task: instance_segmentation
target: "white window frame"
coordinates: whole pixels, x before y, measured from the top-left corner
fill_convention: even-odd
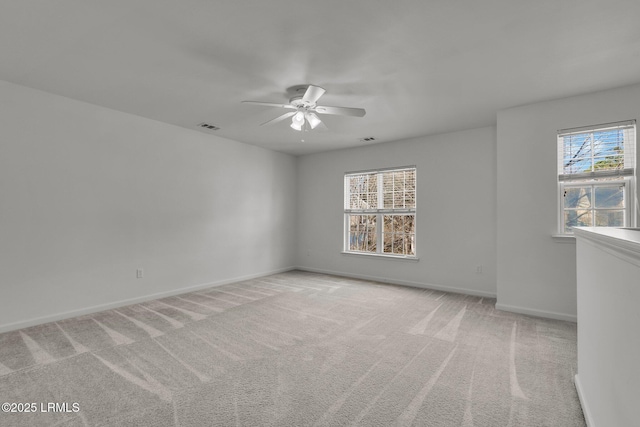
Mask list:
[[[344,174],[344,216],[343,249],[342,253],[347,254],[414,260],[418,260],[417,253],[418,249],[417,244],[417,185],[418,175],[416,165],[407,166],[369,170],[348,172]],[[406,171],[407,170],[414,170],[416,185],[415,208],[392,209],[388,208],[384,209],[383,185],[383,173]],[[383,252],[384,244],[384,215],[414,215],[414,255],[395,254]],[[348,181],[348,176],[377,173],[377,205],[375,209],[350,209],[350,191]],[[350,226],[349,219],[350,215],[367,215],[376,216],[376,252],[355,251],[350,249]]]
[[[565,199],[564,194],[566,189],[570,188],[591,186],[595,192],[595,187],[602,186],[610,186],[616,184],[623,186],[623,196],[625,205],[623,210],[624,216],[624,223],[621,227],[635,227],[636,221],[636,212],[635,207],[637,202],[635,173],[636,167],[636,156],[637,134],[634,120],[604,124],[571,129],[559,130],[557,142],[558,150],[558,200],[557,219],[559,236],[573,236],[573,232],[565,229]],[[626,146],[624,154],[625,169],[619,170],[608,170],[570,175],[563,174],[564,150],[562,137],[566,135],[606,131],[606,130],[617,128],[633,128],[633,138],[630,145]],[[594,205],[589,208],[594,214],[598,209]]]

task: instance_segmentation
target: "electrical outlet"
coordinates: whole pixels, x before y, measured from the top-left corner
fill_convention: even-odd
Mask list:
[[[476,268],[476,273],[482,273],[483,271],[483,267],[482,265],[478,265]]]
[[[141,268],[140,268],[136,270],[136,278],[141,279],[139,278],[143,278],[144,274],[144,270]]]

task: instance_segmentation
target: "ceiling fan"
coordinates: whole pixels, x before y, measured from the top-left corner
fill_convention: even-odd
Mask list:
[[[278,107],[293,110],[260,125],[271,125],[292,117],[291,127],[298,131],[307,130],[307,126],[313,129],[320,125],[326,127],[315,113],[359,117],[363,117],[367,112],[361,108],[339,107],[317,105],[317,101],[326,91],[322,87],[311,85],[304,85],[291,88],[290,91],[297,93],[289,100],[289,104],[273,103],[254,101],[241,101],[244,103],[272,107]]]

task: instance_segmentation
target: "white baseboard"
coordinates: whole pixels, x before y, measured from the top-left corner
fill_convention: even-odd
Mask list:
[[[280,269],[249,275],[232,278],[204,284],[200,284],[158,293],[150,294],[125,300],[121,300],[109,303],[97,305],[80,309],[68,311],[6,324],[0,325],[0,333],[11,331],[37,325],[93,313],[116,308],[147,301],[186,293],[199,290],[257,278],[293,270],[297,268],[293,267],[288,267]]]
[[[327,270],[298,266],[296,270],[333,275],[357,279],[374,281],[423,289],[429,289],[464,294],[489,298],[495,298],[496,294],[494,293],[463,288],[439,285],[428,283],[424,283],[381,277]]]
[[[585,420],[588,427],[595,427],[590,411],[583,392],[581,382],[577,373],[574,378],[574,383],[579,399],[582,409]]]
[[[380,282],[424,289],[430,289],[448,292],[459,293],[489,298],[495,298],[497,294],[494,293],[465,288],[401,280],[390,278],[304,267],[290,267],[208,283],[191,286],[114,302],[54,314],[0,325],[0,333],[11,331],[41,324],[93,313],[138,303],[199,290],[211,287],[219,286],[293,270],[299,270]],[[497,303],[495,309],[540,317],[576,322],[578,316],[501,304]]]
[[[542,310],[528,308],[498,303],[494,306],[499,310],[539,317],[568,321],[576,323],[577,321],[577,315],[573,315]]]

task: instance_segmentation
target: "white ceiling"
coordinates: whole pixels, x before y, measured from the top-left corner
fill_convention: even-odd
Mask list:
[[[318,0],[314,1],[256,0],[3,0],[0,5],[0,79],[191,129],[203,121],[219,126],[216,135],[297,155],[366,144],[358,139],[371,136],[382,142],[495,124],[498,109],[640,82],[640,0]],[[330,131],[301,133],[290,129],[288,120],[267,128],[258,125],[285,112],[281,110],[240,103],[244,100],[287,102],[286,88],[307,82],[327,89],[319,104],[366,108],[365,118],[322,116]]]

